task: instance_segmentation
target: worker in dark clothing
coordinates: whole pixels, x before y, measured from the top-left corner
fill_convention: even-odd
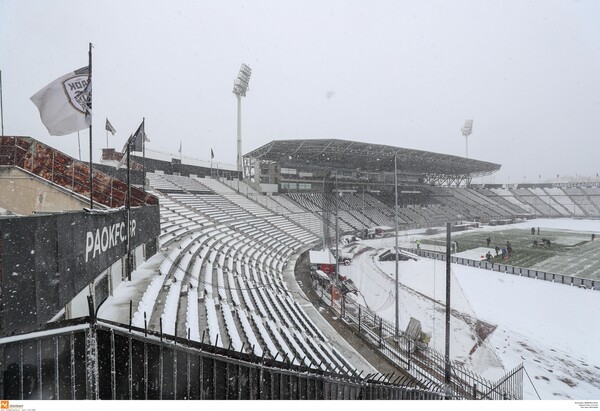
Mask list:
[[[486,239],[487,247],[489,247],[491,242],[491,238],[489,237]]]

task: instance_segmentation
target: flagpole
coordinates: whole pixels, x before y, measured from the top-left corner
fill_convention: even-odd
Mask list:
[[[89,135],[89,164],[90,172],[89,176],[90,194],[90,209],[93,209],[93,164],[92,153],[93,155],[92,142],[93,142],[92,135],[91,107],[92,105],[91,98],[89,98],[89,103],[90,109],[89,116],[90,114]],[[92,70],[92,44],[90,41],[88,55],[89,59],[89,65],[88,84],[91,80]]]
[[[0,113],[1,131],[1,135],[4,136],[4,131],[3,112],[3,105],[2,92],[3,94],[2,87],[2,72],[0,69]]]
[[[142,128],[142,135],[143,133],[142,140],[143,162],[143,182],[142,186],[145,190],[145,179],[146,175],[145,166],[145,142],[146,138],[145,127],[145,117],[143,117]]]
[[[130,147],[131,143],[128,139],[127,146],[127,153],[126,151],[127,159],[127,186],[126,207],[127,229],[127,239],[126,250],[127,254],[126,263],[126,270],[128,281],[131,281],[131,277],[130,252],[131,252],[130,245],[130,237],[131,233],[130,224],[130,205],[131,201],[130,196],[131,196],[130,175]]]
[[[79,157],[79,161],[81,161],[81,150],[80,137],[80,133],[79,131],[77,132],[78,138],[78,147]]]

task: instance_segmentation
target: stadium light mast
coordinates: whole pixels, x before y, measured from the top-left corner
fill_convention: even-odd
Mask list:
[[[473,120],[471,119],[467,119],[461,129],[462,133],[465,137],[466,147],[466,158],[468,158],[468,137],[472,132]]]
[[[242,146],[241,123],[241,97],[245,97],[248,90],[248,86],[252,71],[250,67],[245,64],[242,64],[239,72],[234,84],[233,92],[237,98],[237,169],[238,173],[242,173],[242,177],[243,179],[242,158]]]

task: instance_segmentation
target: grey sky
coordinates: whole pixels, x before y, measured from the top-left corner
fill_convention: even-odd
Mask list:
[[[236,156],[236,105],[232,86],[242,61],[253,69],[249,92],[243,102],[243,148],[245,153],[273,139],[300,138],[338,138],[385,144],[464,156],[466,144],[459,130],[466,118],[474,118],[474,131],[469,140],[469,157],[503,164],[494,181],[535,181],[562,174],[596,175],[600,168],[600,1],[517,0],[511,1],[174,1],[30,1],[0,0],[0,66],[3,82],[5,135],[29,135],[77,157],[77,136],[49,137],[29,97],[55,78],[87,64],[88,41],[94,43],[94,161],[99,159],[100,149],[106,146],[104,122],[107,115],[118,134],[109,138],[111,147],[119,149],[145,116],[150,149],[177,154],[181,139],[185,156],[209,160],[211,146],[216,160],[233,164]],[[83,159],[87,159],[87,130],[81,133]]]

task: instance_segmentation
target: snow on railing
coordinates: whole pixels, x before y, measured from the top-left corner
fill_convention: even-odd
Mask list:
[[[346,365],[342,363],[326,344],[326,343],[312,340],[311,342],[314,346],[316,350],[320,352],[322,356],[326,359],[328,363],[332,365],[332,369],[338,368],[349,374],[354,373],[357,371],[353,368],[350,368]]]

